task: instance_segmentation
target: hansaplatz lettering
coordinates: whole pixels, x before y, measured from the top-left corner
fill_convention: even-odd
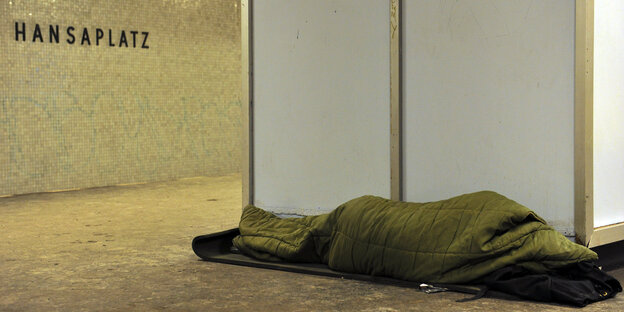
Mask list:
[[[131,30],[120,30],[67,26],[61,27],[58,25],[44,25],[34,24],[34,26],[30,26],[23,22],[15,22],[15,41],[39,43],[52,43],[59,44],[63,42],[72,45],[89,45],[126,48],[134,48],[149,49],[148,40],[149,32],[145,31]]]

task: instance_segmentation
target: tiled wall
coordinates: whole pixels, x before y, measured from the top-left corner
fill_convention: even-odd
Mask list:
[[[0,3],[0,195],[165,180],[191,176],[227,174],[240,171],[240,3],[234,0],[205,1],[165,0],[126,1],[53,0],[27,1],[7,0]]]

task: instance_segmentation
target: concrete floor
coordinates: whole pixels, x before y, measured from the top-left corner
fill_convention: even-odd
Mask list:
[[[573,308],[522,301],[509,301],[487,298],[465,303],[454,302],[467,296],[455,293],[425,294],[413,289],[355,281],[305,275],[198,261],[191,249],[191,241],[194,236],[236,227],[240,214],[240,175],[222,177],[185,179],[173,182],[93,189],[70,192],[27,195],[0,199],[0,311],[327,311],[579,311]],[[624,295],[591,305],[582,311],[624,311]],[[624,269],[613,272],[621,280],[624,276]]]

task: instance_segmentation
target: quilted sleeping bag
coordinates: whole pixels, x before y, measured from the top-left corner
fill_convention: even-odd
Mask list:
[[[232,242],[240,251],[255,258],[272,261],[316,262],[327,264],[330,268],[339,271],[384,276],[419,282],[444,283],[470,283],[506,266],[517,265],[536,273],[547,272],[574,263],[597,259],[597,255],[590,249],[572,242],[548,225],[543,219],[527,208],[495,192],[483,191],[435,202],[417,203],[395,201],[373,196],[363,196],[344,203],[328,214],[298,218],[280,218],[252,205],[245,207],[239,226],[240,234]]]

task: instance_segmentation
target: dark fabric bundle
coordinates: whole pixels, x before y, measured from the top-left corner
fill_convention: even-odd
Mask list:
[[[536,274],[519,266],[509,266],[494,272],[484,278],[483,282],[488,289],[497,290],[523,298],[537,301],[562,303],[582,307],[588,304],[613,297],[622,290],[620,283],[614,278],[597,267],[593,262],[583,261],[543,274]]]

